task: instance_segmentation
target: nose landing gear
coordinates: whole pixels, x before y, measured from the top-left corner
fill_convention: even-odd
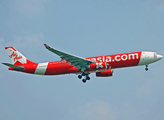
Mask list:
[[[148,66],[147,64],[145,70],[148,71]]]

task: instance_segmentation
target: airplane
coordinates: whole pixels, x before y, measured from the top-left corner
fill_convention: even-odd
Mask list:
[[[81,79],[84,84],[88,80],[90,80],[89,74],[92,73],[96,73],[97,78],[98,77],[108,77],[113,76],[113,69],[126,67],[139,66],[144,65],[146,66],[145,70],[148,71],[148,65],[162,59],[163,56],[154,52],[144,51],[127,53],[110,55],[101,56],[84,58],[69,54],[50,47],[46,44],[44,44],[45,48],[59,56],[61,59],[61,61],[57,61],[42,63],[35,63],[29,60],[13,47],[5,47],[6,50],[13,64],[7,63],[1,63],[9,67],[8,69],[11,70],[28,73],[32,74],[43,75],[52,75],[73,74],[78,74],[78,78]]]

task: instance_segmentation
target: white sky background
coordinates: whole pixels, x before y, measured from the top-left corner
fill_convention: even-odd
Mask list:
[[[11,63],[10,59],[7,54],[4,48],[6,46],[13,46],[33,62],[42,62],[60,60],[58,56],[46,50],[43,45],[45,43],[55,48],[78,56],[85,57],[131,52],[147,50],[157,52],[164,55],[164,0],[107,0],[85,0],[79,1],[73,0],[69,1],[51,0],[8,0],[10,1],[0,0],[0,61]],[[155,63],[149,65],[149,72],[144,71],[145,66],[114,70],[114,76],[105,78],[96,78],[95,74],[91,74],[91,80],[84,84],[74,75],[46,76],[41,76],[9,71],[6,66],[0,64],[0,120],[46,120],[78,120],[94,120],[143,120],[147,119],[152,120],[159,120],[164,119],[164,80],[163,73],[164,64],[163,59]]]

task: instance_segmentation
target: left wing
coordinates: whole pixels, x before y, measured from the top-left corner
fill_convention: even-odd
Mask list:
[[[95,63],[91,61],[83,58],[79,57],[66,53],[63,52],[52,48],[46,44],[43,45],[50,51],[58,55],[59,57],[60,55],[61,60],[66,60],[66,61],[71,63],[71,65],[75,65],[75,66],[77,69],[82,71],[82,73],[83,71],[90,67],[88,66],[92,63]]]

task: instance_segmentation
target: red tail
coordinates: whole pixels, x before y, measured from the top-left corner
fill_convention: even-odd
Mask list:
[[[29,60],[18,51],[13,47],[5,47],[6,50],[8,54],[11,59],[11,61],[12,61],[14,65],[20,65],[31,64],[35,62],[32,62]]]

